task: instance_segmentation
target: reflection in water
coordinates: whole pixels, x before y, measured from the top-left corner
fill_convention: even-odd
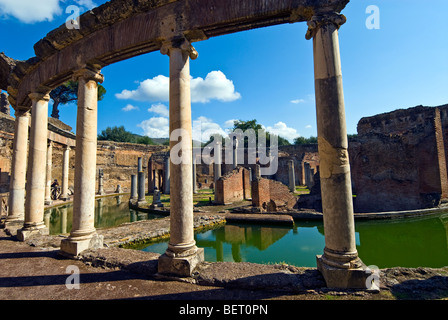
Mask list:
[[[129,208],[128,202],[129,198],[123,198],[123,194],[119,196],[107,197],[97,199],[95,205],[95,215],[94,219],[95,223],[95,228],[103,228],[116,226],[124,223],[150,219],[161,218],[162,216],[153,214],[137,212]],[[70,233],[72,226],[73,208],[72,203],[64,206],[47,209],[44,214],[46,227],[49,227],[50,233],[53,235],[62,234]]]
[[[325,244],[323,223],[314,221],[312,222],[296,222],[294,227],[255,225],[242,225],[228,224],[220,228],[196,234],[195,238],[198,246],[205,248],[205,260],[210,261],[226,261],[264,263],[285,263],[299,266],[310,267],[316,267],[316,255],[322,254]],[[366,265],[376,265],[381,268],[398,266],[407,267],[437,267],[448,266],[448,212],[433,216],[408,219],[364,221],[356,221],[356,241],[357,249],[361,258]],[[139,212],[129,209],[128,199],[120,196],[97,198],[95,209],[95,228],[103,228],[116,226],[124,223],[159,218],[163,216]],[[72,225],[73,207],[69,205],[46,210],[44,220],[50,230],[50,234],[65,234],[70,232]],[[164,254],[167,248],[167,241],[150,245],[142,250]]]
[[[210,261],[230,261],[239,262],[243,261],[259,263],[285,263],[307,267],[316,267],[316,255],[322,254],[325,244],[322,222],[296,222],[294,228],[271,226],[239,225],[226,225],[218,229],[200,233],[195,236],[198,246],[205,248],[205,260]],[[359,254],[364,263],[382,268],[398,266],[407,267],[440,267],[448,265],[448,213],[436,216],[423,218],[374,221],[356,221],[356,243]],[[150,245],[143,250],[152,252],[163,253],[167,247],[167,241]]]

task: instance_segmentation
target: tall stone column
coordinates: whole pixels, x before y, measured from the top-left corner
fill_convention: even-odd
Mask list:
[[[52,174],[52,163],[53,145],[52,141],[48,141],[47,151],[46,172],[46,178],[45,195],[45,199],[44,204],[47,205],[51,205],[52,203],[51,194]]]
[[[48,234],[49,231],[44,224],[44,205],[46,178],[47,139],[48,115],[48,110],[49,94],[39,93],[31,93],[29,96],[32,101],[32,107],[30,135],[29,156],[27,170],[26,197],[25,202],[25,219],[23,228],[17,231],[17,237],[20,241],[24,241],[28,238],[35,234]]]
[[[135,175],[131,175],[131,192],[130,199],[135,201],[138,200],[137,185],[137,176]]]
[[[103,81],[103,77],[98,70],[86,69],[78,70],[74,75],[74,79],[78,81],[79,85],[78,92],[78,101],[76,135],[75,176],[74,187],[73,218],[72,229],[69,237],[61,242],[61,253],[70,256],[77,256],[81,252],[89,248],[98,248],[103,246],[103,237],[97,235],[94,225],[95,207],[95,189],[96,167],[97,139],[97,101],[98,83]]]
[[[170,194],[170,158],[168,155],[165,160],[165,180],[163,193],[166,194]]]
[[[289,188],[291,192],[295,192],[295,177],[294,166],[294,162],[293,160],[289,160],[288,163],[288,172],[289,184]]]
[[[222,174],[221,168],[222,158],[222,146],[221,142],[217,141],[215,144],[214,151],[215,155],[214,156],[215,163],[214,161],[214,181],[215,197],[216,195],[216,186],[217,182],[221,176]]]
[[[99,169],[98,172],[98,190],[97,194],[99,195],[103,195],[105,194],[104,187],[104,173],[103,169]]]
[[[234,136],[232,137],[233,141],[232,145],[233,151],[233,169],[236,169],[238,165],[238,158],[237,154],[238,150],[238,141],[237,136]]]
[[[68,190],[69,180],[69,167],[70,151],[70,147],[66,145],[63,151],[63,157],[62,178],[62,187],[60,199],[65,201],[69,200]]]
[[[338,34],[338,29],[346,20],[345,16],[335,13],[331,13],[313,17],[308,23],[309,28],[306,36],[307,40],[313,38],[316,107],[319,157],[320,155],[320,174],[325,240],[325,246],[323,255],[317,257],[317,265],[324,277],[328,287],[351,288],[366,288],[366,267],[359,258],[356,247],[352,195],[346,126]]]
[[[30,111],[16,111],[15,114],[15,122],[14,145],[12,158],[12,162],[10,186],[9,193],[9,209],[6,224],[11,222],[24,220],[25,210],[25,191],[26,173],[27,161],[28,139],[28,132],[30,116]]]
[[[192,159],[192,131],[190,85],[189,58],[196,59],[197,53],[188,41],[184,40],[179,43],[171,43],[163,45],[161,52],[170,56],[170,105],[169,109],[170,137],[170,220],[170,240],[167,251],[159,258],[158,269],[159,273],[174,274],[178,276],[190,276],[197,264],[204,260],[204,250],[197,247],[194,238],[193,214]]]
[[[193,189],[193,193],[196,194],[198,193],[197,188],[197,174],[196,169],[197,171],[196,162],[196,157],[193,157],[192,169]]]

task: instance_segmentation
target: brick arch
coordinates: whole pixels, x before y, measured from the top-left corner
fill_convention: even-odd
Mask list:
[[[80,16],[80,29],[67,30],[65,24],[47,34],[47,36],[34,45],[36,57],[20,63],[13,69],[8,80],[8,92],[12,106],[27,109],[31,107],[31,102],[28,96],[30,92],[48,91],[70,79],[75,71],[90,65],[100,69],[108,65],[143,54],[160,50],[164,42],[184,38],[191,42],[203,41],[211,37],[267,26],[311,20],[312,15],[329,12],[340,12],[350,0],[279,0],[275,1],[261,0],[244,1],[240,0],[138,0],[113,0]]]

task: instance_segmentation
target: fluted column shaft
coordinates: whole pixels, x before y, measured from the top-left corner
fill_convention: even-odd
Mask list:
[[[26,172],[27,164],[28,142],[28,136],[30,116],[30,111],[16,111],[15,116],[16,117],[15,122],[14,145],[13,149],[12,162],[10,186],[9,193],[9,209],[7,218],[7,222],[15,221],[24,219],[25,211],[25,194]]]
[[[70,147],[66,145],[63,151],[63,158],[62,179],[62,187],[61,194],[60,198],[65,201],[69,198],[68,194],[69,176],[69,167],[70,151]]]
[[[52,174],[52,163],[53,145],[51,141],[48,142],[47,151],[46,172],[46,176],[45,197],[45,205],[49,205],[52,204],[51,194]]]
[[[102,247],[102,238],[97,235],[94,225],[95,211],[95,191],[96,169],[97,137],[97,129],[98,83],[103,81],[103,77],[98,70],[94,70],[86,68],[78,71],[74,75],[74,79],[78,81],[78,101],[76,135],[75,172],[74,183],[73,219],[71,232],[69,238],[61,243],[61,250],[66,253],[75,256],[84,250],[93,247]],[[91,241],[94,236],[98,241]]]
[[[194,237],[193,214],[192,142],[191,102],[190,93],[190,77],[189,58],[197,58],[197,53],[187,41],[177,45],[170,44],[161,49],[162,53],[168,54],[170,58],[170,106],[169,114],[170,148],[170,240],[167,251],[159,260],[159,273],[174,273],[180,275],[190,275],[197,262],[203,260],[203,249],[198,250]]]
[[[29,96],[32,101],[30,138],[29,151],[27,170],[26,196],[25,203],[25,216],[24,227],[20,230],[18,230],[17,237],[19,240],[23,241],[36,232],[43,234],[48,233],[44,223],[44,206],[46,179],[47,140],[48,130],[48,103],[50,98],[48,94],[38,93],[32,93]]]
[[[318,145],[320,160],[320,174],[325,240],[324,254],[318,257],[318,267],[324,275],[327,285],[338,287],[364,287],[363,278],[362,263],[358,256],[356,247],[353,206],[346,126],[344,100],[338,34],[338,29],[346,20],[345,16],[335,13],[314,16],[308,23],[307,39],[313,38],[315,85]],[[360,270],[357,274],[351,270]]]

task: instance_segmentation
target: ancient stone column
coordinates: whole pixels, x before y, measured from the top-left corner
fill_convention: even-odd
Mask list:
[[[170,194],[170,160],[169,156],[165,158],[165,180],[163,193],[166,194]]]
[[[366,288],[366,276],[365,267],[359,258],[356,247],[352,195],[346,126],[338,34],[338,29],[346,20],[345,16],[335,13],[314,16],[308,23],[309,28],[306,36],[307,40],[313,38],[316,104],[318,143],[320,162],[320,174],[325,240],[325,246],[323,255],[317,257],[317,265],[324,277],[328,287],[351,288]]]
[[[74,79],[79,82],[76,136],[75,172],[74,189],[73,214],[72,230],[69,237],[61,242],[61,253],[70,256],[77,256],[81,252],[90,248],[98,248],[103,246],[103,237],[97,235],[94,225],[95,211],[95,189],[96,167],[97,139],[97,101],[98,83],[103,81],[103,76],[96,70],[86,68],[78,71],[74,74]]]
[[[214,151],[215,154],[214,159],[215,160],[214,165],[214,181],[215,191],[216,189],[216,184],[222,174],[221,172],[222,154],[222,146],[221,142],[217,141],[215,144]]]
[[[237,168],[238,164],[238,159],[237,155],[238,149],[238,140],[236,136],[233,136],[233,141],[232,145],[233,149],[233,169]]]
[[[288,163],[288,172],[289,184],[289,188],[291,192],[295,192],[295,179],[294,166],[294,162],[293,160],[289,160]]]
[[[138,157],[138,172],[139,172],[143,171],[142,160],[142,158],[140,157]]]
[[[63,151],[63,157],[62,178],[62,187],[60,199],[65,201],[69,200],[68,190],[69,180],[69,167],[70,151],[70,147],[66,145]]]
[[[48,110],[49,94],[39,93],[31,93],[29,96],[32,101],[32,107],[30,135],[29,156],[27,170],[26,197],[25,202],[25,219],[23,228],[17,231],[17,237],[20,241],[24,241],[28,238],[35,234],[48,234],[48,230],[44,223],[44,204],[46,180],[47,137],[48,115]]]
[[[25,202],[25,191],[26,173],[27,161],[28,139],[28,128],[30,117],[30,111],[15,111],[15,125],[14,142],[12,160],[11,175],[8,204],[9,208],[6,224],[11,222],[24,220],[25,208],[24,204]]]
[[[103,169],[99,169],[98,174],[98,190],[97,194],[99,195],[103,195],[105,194],[104,187],[104,173]]]
[[[196,160],[194,156],[192,166],[192,171],[193,187],[193,193],[196,194],[198,193],[197,188],[197,181],[196,164]]]
[[[179,43],[167,43],[162,47],[161,52],[170,56],[170,96],[169,111],[170,133],[170,200],[170,240],[167,251],[159,258],[158,267],[159,273],[174,274],[178,276],[190,276],[197,264],[204,260],[204,250],[197,247],[194,238],[193,212],[192,163],[192,131],[190,85],[189,57],[193,59],[197,57],[197,53],[188,41],[184,40]]]
[[[131,175],[131,200],[136,200],[138,199],[137,186],[137,176],[135,175]]]
[[[144,173],[145,172],[142,171],[138,172],[137,182],[138,184],[137,188],[138,192],[138,202],[139,204],[143,204],[146,203],[145,192],[145,180]]]
[[[45,195],[45,199],[44,204],[47,205],[51,205],[52,203],[51,194],[52,174],[52,161],[53,145],[51,141],[48,142],[47,151],[46,172],[46,178]]]
[[[308,188],[309,190],[311,187],[311,177],[310,164],[307,162],[304,163],[305,180],[305,184]]]

